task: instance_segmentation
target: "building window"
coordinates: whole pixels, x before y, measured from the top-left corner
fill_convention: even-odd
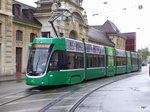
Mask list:
[[[63,37],[64,35],[64,33],[60,33],[60,37]]]
[[[1,42],[0,44],[0,65],[2,68],[2,53],[1,46]],[[0,75],[1,73],[1,68],[0,70]]]
[[[2,37],[2,23],[0,23],[0,37]]]
[[[3,1],[0,0],[0,11],[1,9],[1,5],[2,3],[1,2]]]
[[[30,42],[34,42],[33,41],[36,36],[34,33],[31,33],[30,36]]]
[[[20,16],[20,8],[18,7],[16,7],[16,15],[19,16]]]
[[[42,37],[49,38],[50,38],[50,32],[42,32]]]
[[[75,31],[71,31],[69,37],[69,38],[74,39],[76,39],[76,32]]]
[[[29,17],[28,15],[29,19],[33,20],[32,19],[33,17],[33,13],[31,12],[29,12]]]
[[[23,35],[22,31],[18,30],[16,32],[16,40],[18,41],[22,41],[23,39]]]

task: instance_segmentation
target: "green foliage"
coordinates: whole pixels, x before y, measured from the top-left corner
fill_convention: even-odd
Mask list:
[[[148,57],[150,54],[148,50],[148,48],[143,49],[141,50],[140,48],[137,52],[142,54],[142,63],[143,61],[146,62],[148,58]]]

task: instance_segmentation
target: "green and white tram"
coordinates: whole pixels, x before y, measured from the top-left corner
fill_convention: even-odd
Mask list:
[[[26,79],[26,84],[31,85],[45,86],[62,85],[66,85],[79,83],[85,80],[87,80],[108,76],[114,76],[115,74],[119,74],[127,72],[136,71],[140,70],[139,57],[137,53],[130,52],[102,46],[94,44],[87,43],[80,41],[75,40],[66,38],[35,38],[31,47],[28,61]]]

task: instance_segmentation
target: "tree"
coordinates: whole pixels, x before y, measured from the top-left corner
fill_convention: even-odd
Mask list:
[[[140,49],[139,48],[138,53],[140,53],[142,54],[142,62],[147,62],[148,57],[150,54],[148,50],[148,48],[144,48],[146,49]]]

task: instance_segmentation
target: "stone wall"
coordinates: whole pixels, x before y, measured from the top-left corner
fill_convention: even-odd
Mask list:
[[[13,46],[13,52],[14,58],[13,58],[15,62],[16,56],[16,48],[21,48],[22,50],[22,59],[20,60],[22,60],[21,64],[22,62],[21,70],[22,72],[26,72],[27,62],[28,60],[29,50],[28,46],[31,45],[30,39],[30,35],[31,33],[38,34],[40,33],[40,28],[38,27],[33,27],[33,26],[31,27],[30,25],[22,23],[23,24],[16,22],[18,21],[14,21],[13,24],[13,41],[14,39],[13,44],[14,48]],[[16,31],[19,30],[23,32],[23,40],[21,41],[16,41]],[[16,66],[16,61],[15,64]],[[15,69],[16,71],[16,68]]]
[[[0,18],[1,29],[0,30],[1,30],[0,41],[0,49],[1,47],[0,53],[1,51],[0,60],[1,60],[0,63],[1,67],[0,68],[0,75],[9,75],[14,73],[13,58],[12,49],[13,51],[12,41],[13,43],[12,34],[12,25],[13,27],[12,20],[12,1],[10,0],[1,0]]]
[[[114,41],[115,47],[115,48],[123,50],[125,50],[125,38],[119,37],[121,36],[109,35],[109,37],[112,41],[113,43]]]
[[[36,26],[24,23],[24,22],[15,21],[13,18],[12,11],[12,0],[0,0],[1,3],[0,4],[1,5],[0,8],[0,75],[12,75],[16,73],[16,48],[22,48],[22,59],[21,72],[25,72],[27,64],[28,57],[29,51],[28,46],[31,44],[30,39],[30,33],[35,33],[33,34],[40,33],[41,27]],[[16,32],[17,30],[21,30],[23,33],[23,41],[16,41]]]
[[[82,14],[82,12],[84,9],[82,7],[78,6],[73,3],[69,1],[64,0],[60,0],[61,4],[60,10],[61,9],[67,9],[69,10],[71,15],[65,20],[56,20],[54,23],[54,24],[59,36],[60,33],[63,34],[63,37],[69,38],[69,36],[72,31],[76,34],[75,36],[77,40],[82,40],[83,37],[86,40],[84,41],[88,41],[87,32],[87,20],[86,16]],[[40,5],[45,3],[46,2],[38,0],[40,1],[36,3],[38,4],[37,12],[33,15],[35,15],[36,19],[38,19],[42,25],[41,33],[42,32],[50,32],[51,37],[56,37],[50,23],[48,23],[48,21],[51,16],[50,12],[51,10],[50,5],[49,7],[50,11],[45,10],[45,8]],[[52,1],[47,1],[47,3],[52,4]]]

